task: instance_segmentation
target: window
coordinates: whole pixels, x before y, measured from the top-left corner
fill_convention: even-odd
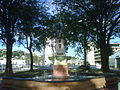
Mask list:
[[[61,40],[59,38],[58,42],[61,43]]]
[[[59,44],[59,48],[61,48],[61,44]]]
[[[57,55],[63,55],[65,53],[57,53]]]

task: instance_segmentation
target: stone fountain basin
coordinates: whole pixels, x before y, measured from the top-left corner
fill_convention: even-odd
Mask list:
[[[106,85],[106,79],[104,77],[100,77],[96,76],[95,77],[85,78],[78,79],[72,80],[74,79],[67,80],[63,80],[59,78],[59,81],[58,79],[56,80],[54,79],[50,80],[46,80],[46,82],[43,78],[43,80],[39,79],[35,80],[37,79],[30,79],[10,77],[4,77],[2,81],[2,83],[4,87],[8,87],[13,88],[17,90],[92,90],[102,88]],[[110,82],[114,83],[112,82],[115,81],[110,78],[109,80],[113,80]]]

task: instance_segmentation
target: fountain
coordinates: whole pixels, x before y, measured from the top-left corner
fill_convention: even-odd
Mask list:
[[[37,76],[30,78],[24,78],[8,77],[4,77],[2,83],[4,86],[5,87],[9,87],[13,88],[17,90],[90,90],[104,88],[102,87],[106,86],[106,78],[102,76],[79,75],[77,76],[70,75],[68,72],[68,67],[65,56],[64,51],[64,40],[60,38],[61,36],[61,28],[62,24],[60,23],[58,23],[57,26],[59,31],[58,38],[56,38],[56,51],[54,57],[55,57],[54,61],[53,70],[53,75],[49,75],[45,74],[44,76]],[[113,83],[115,82],[114,78],[113,81],[110,77],[109,81],[111,80],[112,84]]]
[[[64,49],[63,40],[61,39],[56,39],[57,44],[55,45],[57,46],[61,46],[55,49],[57,49],[55,55],[54,63],[53,68],[53,76],[69,76],[68,69],[67,61],[66,60],[66,56],[64,54]]]

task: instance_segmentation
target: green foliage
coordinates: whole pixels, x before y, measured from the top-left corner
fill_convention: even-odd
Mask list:
[[[70,56],[66,56],[66,60],[69,60],[73,58]]]
[[[0,57],[5,57],[6,55],[6,51],[4,50],[0,50]]]
[[[22,19],[21,23],[18,24],[19,28],[20,29],[22,33],[19,33],[18,40],[19,43],[23,45],[27,50],[28,48],[28,50],[30,54],[31,66],[30,64],[31,68],[32,71],[33,67],[33,50],[34,52],[36,48],[39,51],[43,48],[45,41],[44,41],[46,37],[44,36],[47,36],[43,33],[46,33],[47,28],[46,21],[47,19],[48,21],[49,17],[46,9],[44,3],[41,2],[43,1],[33,0],[33,2],[29,1],[27,2],[30,2],[30,6],[29,4],[27,8],[26,6],[22,11],[21,13],[23,14],[20,18]]]
[[[31,71],[23,71],[17,72],[10,76],[15,77],[23,78],[27,78],[30,77],[28,78],[34,77],[40,75],[42,75],[43,71],[41,70],[35,70]]]
[[[53,56],[47,58],[49,58],[49,60],[53,61],[54,60]]]
[[[30,49],[34,51],[34,49],[36,49],[40,50],[42,47],[44,43],[43,39],[47,37],[43,36],[46,34],[44,34],[46,30],[45,29],[46,26],[47,28],[46,23],[45,19],[46,21],[49,17],[47,12],[45,11],[47,11],[44,5],[45,4],[40,1],[38,2],[34,0],[35,3],[30,3],[32,4],[32,8],[31,5],[29,9],[29,7],[27,7],[21,12],[24,12],[24,10],[26,14],[24,14],[21,16],[22,20],[23,20],[22,23],[19,24],[19,29],[22,30],[22,35],[20,32],[18,40],[20,44],[22,44],[26,49],[30,50]],[[30,12],[33,13],[33,14],[30,14],[30,13]],[[27,14],[29,14],[31,15],[30,16],[28,15]],[[23,16],[24,15],[24,18]]]
[[[33,50],[33,43],[35,48],[35,43],[34,45],[33,40],[35,40],[40,43],[37,43],[37,47],[41,45],[40,38],[38,41],[38,37],[34,38],[33,37],[35,34],[36,31],[36,34],[39,30],[40,33],[35,35],[39,36],[38,35],[41,33],[41,28],[43,31],[44,26],[45,27],[42,22],[45,21],[44,17],[47,17],[47,14],[44,12],[48,11],[42,6],[45,5],[38,0],[1,0],[0,3],[0,38],[6,46],[7,52],[6,59],[7,57],[7,64],[9,64],[5,66],[7,66],[5,72],[8,73],[12,72],[12,64],[11,66],[12,51],[13,43],[17,41],[23,40],[22,43],[28,44],[27,45],[27,49],[31,50],[31,47]],[[27,42],[23,41],[27,38]],[[27,43],[29,43],[28,41],[30,41],[30,44]],[[13,56],[17,56],[15,55],[13,55]],[[38,28],[39,26],[40,28]]]
[[[67,59],[66,58],[66,56],[55,56],[56,59],[60,61]]]
[[[66,59],[66,56],[56,56],[54,57],[52,56],[47,58],[49,58],[49,60],[53,61],[55,59],[61,61]]]
[[[76,57],[68,56],[55,56],[56,59],[61,61],[62,60],[66,60],[64,59],[69,60],[73,60],[78,59]],[[47,58],[49,58],[49,60],[53,61],[53,59],[54,61],[53,56]]]
[[[64,0],[60,1],[56,0],[54,0],[55,4],[59,7],[59,13],[60,11],[62,12],[58,14],[63,18],[63,23],[67,24],[66,25],[66,29],[64,33],[67,39],[72,43],[76,41],[76,42],[80,42],[84,48],[84,53],[85,53],[87,46],[87,42],[90,41],[91,41],[98,45],[101,51],[102,68],[104,72],[109,70],[108,59],[108,58],[110,54],[110,50],[109,45],[111,37],[115,35],[117,33],[120,32],[118,28],[120,26],[118,26],[120,22],[119,17],[120,19],[119,8],[119,1],[117,0],[112,1],[110,0],[87,0],[89,1],[83,0],[67,0],[69,1]],[[117,29],[117,32],[116,31]]]
[[[25,56],[25,60],[31,61],[30,60],[30,54],[26,53]]]
[[[24,52],[22,51],[13,51],[13,55],[12,53],[13,57],[13,58],[20,59],[22,59],[22,56],[24,56]]]

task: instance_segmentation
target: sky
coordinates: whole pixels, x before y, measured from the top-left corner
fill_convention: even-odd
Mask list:
[[[112,39],[111,38],[110,43],[120,43],[120,38],[116,37],[115,39]]]
[[[16,44],[14,44],[13,49],[13,51],[21,50],[28,53],[29,51],[22,46],[23,45],[19,46]],[[73,50],[70,46],[67,52],[69,53],[66,53],[66,55],[71,56],[75,56],[74,49]],[[6,47],[1,45],[1,42],[0,44],[0,49],[5,49]],[[42,52],[39,54],[42,55]]]

